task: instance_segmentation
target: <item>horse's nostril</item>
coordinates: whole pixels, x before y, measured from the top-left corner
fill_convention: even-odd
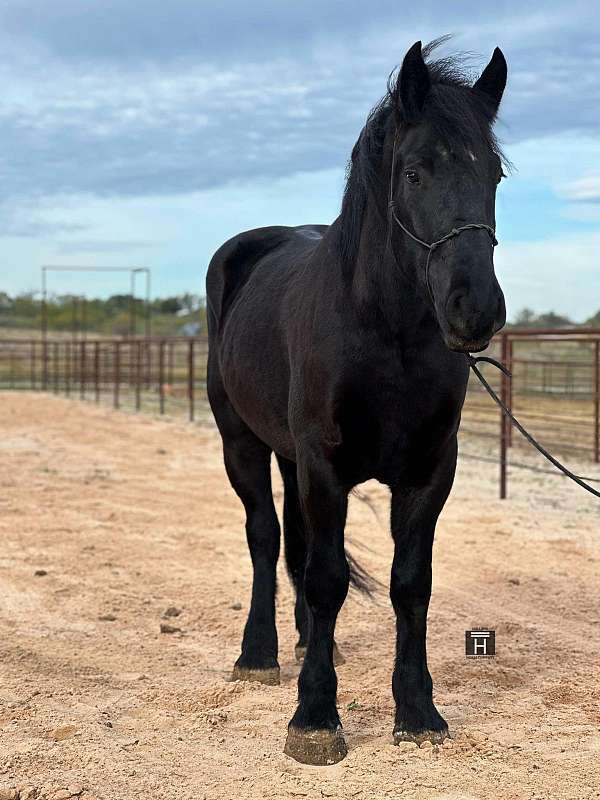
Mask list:
[[[460,311],[463,305],[465,297],[465,293],[458,291],[452,293],[449,299],[449,306],[455,310]]]
[[[455,290],[449,296],[446,305],[446,312],[448,320],[457,331],[462,331],[466,326],[469,313],[469,304],[468,295],[462,290]]]

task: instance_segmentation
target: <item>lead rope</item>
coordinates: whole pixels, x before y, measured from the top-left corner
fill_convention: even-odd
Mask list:
[[[595,496],[600,498],[600,492],[584,481],[580,476],[576,475],[549,453],[523,426],[515,417],[487,381],[477,366],[481,362],[490,363],[504,373],[510,380],[513,376],[504,365],[492,358],[484,356],[475,357],[468,353],[467,357],[470,367],[473,371],[487,392],[511,423],[525,438],[534,448],[567,477]]]

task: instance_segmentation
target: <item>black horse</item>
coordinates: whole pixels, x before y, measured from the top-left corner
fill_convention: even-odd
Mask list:
[[[208,394],[222,439],[227,473],[246,510],[246,532],[254,571],[251,606],[233,678],[279,684],[278,644],[275,620],[276,565],[280,544],[280,531],[271,491],[270,460],[274,451],[284,482],[284,537],[287,565],[296,590],[297,657],[304,660],[299,679],[299,703],[288,729],[285,752],[303,763],[328,764],[341,760],[347,752],[336,704],[334,626],[354,571],[343,549],[348,494],[356,484],[374,478],[391,488],[391,528],[395,546],[389,590],[397,621],[396,654],[392,683],[396,707],[394,741],[441,742],[449,731],[432,700],[432,682],[426,659],[426,619],[431,590],[432,545],[436,523],[453,483],[457,454],[457,433],[468,380],[467,352],[482,350],[505,322],[505,304],[493,267],[496,187],[502,176],[502,159],[492,129],[506,81],[506,61],[498,48],[474,86],[467,80],[457,59],[431,59],[433,44],[422,50],[420,41],[408,50],[397,78],[389,82],[387,95],[372,111],[353,151],[340,215],[330,226],[268,227],[241,233],[224,244],[212,258],[207,277],[209,335]]]

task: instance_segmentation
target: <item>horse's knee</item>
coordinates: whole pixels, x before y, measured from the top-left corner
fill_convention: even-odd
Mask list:
[[[348,563],[344,553],[334,555],[329,553],[319,557],[313,555],[309,558],[306,570],[304,587],[306,603],[313,613],[327,615],[337,613],[343,604],[348,591],[350,571]]]
[[[431,592],[431,565],[424,566],[419,570],[402,565],[393,565],[391,573],[390,588],[390,599],[395,610],[404,612],[411,615],[418,615],[424,611],[426,614]]]

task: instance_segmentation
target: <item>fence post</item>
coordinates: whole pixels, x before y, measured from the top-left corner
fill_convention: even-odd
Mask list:
[[[69,380],[70,384],[73,383],[73,388],[75,388],[78,372],[78,360],[76,346],[74,339],[66,345],[66,355],[69,359]]]
[[[136,411],[139,411],[141,407],[141,378],[142,380],[141,372],[142,350],[142,344],[139,339],[136,343],[136,366],[135,389],[135,405]]]
[[[85,399],[85,383],[86,361],[86,345],[85,341],[81,341],[80,346],[80,399]]]
[[[162,338],[159,343],[159,377],[158,375],[159,383],[159,404],[160,414],[164,414],[165,399],[164,394],[164,355],[165,343]]]
[[[100,395],[100,382],[99,378],[100,362],[100,345],[99,341],[95,341],[94,346],[94,383],[95,399],[96,403],[99,403]]]
[[[192,337],[189,342],[188,363],[188,387],[189,409],[189,417],[190,423],[194,421],[195,410],[194,405],[195,400],[194,393],[194,341]]]
[[[58,377],[58,366],[59,352],[58,350],[59,346],[57,342],[55,342],[53,348],[54,372],[54,381],[53,379],[54,387],[54,393],[58,393],[59,378]]]
[[[501,409],[500,411],[500,499],[506,499],[507,492],[507,421]],[[506,333],[501,334],[501,363],[506,366],[508,358],[508,338]],[[501,372],[501,399],[505,406],[508,402],[508,377]]]
[[[44,338],[42,345],[42,390],[45,391],[47,390],[48,382],[48,341]]]
[[[30,373],[30,377],[31,389],[34,390],[36,389],[36,342],[33,340],[31,343],[31,356]]]
[[[111,363],[111,354],[114,350],[114,346],[111,351],[110,342],[106,342],[101,359],[103,362],[103,367],[101,364],[101,376],[103,375],[108,385],[110,386],[110,380],[113,380],[113,388],[114,386],[114,364]],[[114,355],[113,360],[114,362]]]
[[[71,370],[72,366],[71,359],[71,343],[66,341],[65,346],[65,394],[70,397],[71,381]]]
[[[114,370],[114,386],[113,405],[115,409],[119,409],[120,372],[120,341],[114,341],[114,362],[113,366]]]
[[[45,392],[48,387],[48,343],[45,338],[42,344],[42,391]]]
[[[168,376],[167,381],[169,386],[173,389],[174,377],[174,343],[169,341],[168,362]]]
[[[512,378],[508,380],[508,407],[512,413],[513,407],[513,392],[514,378],[513,349],[514,343],[512,339],[508,338],[507,368],[511,374]],[[507,446],[512,448],[513,430],[512,425],[507,422]]]
[[[595,340],[594,355],[594,457],[595,463],[600,463],[600,339]]]

